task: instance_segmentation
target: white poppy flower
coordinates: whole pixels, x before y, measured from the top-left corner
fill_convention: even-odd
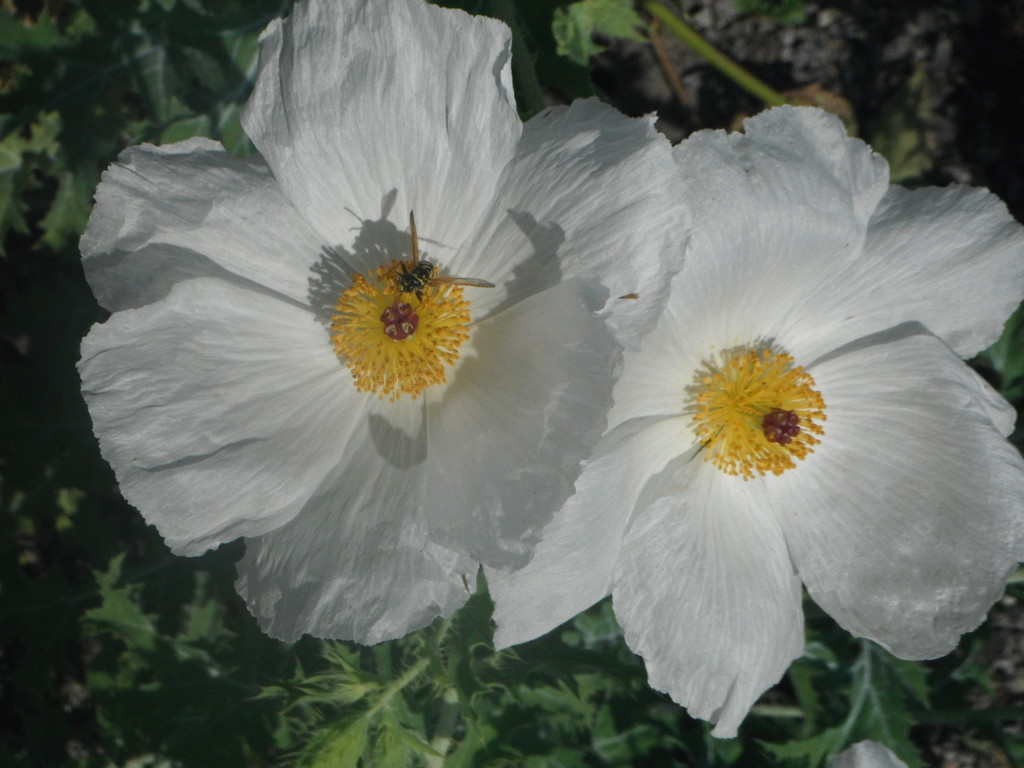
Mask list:
[[[801,581],[815,601],[852,633],[875,640],[902,658],[931,658],[950,651],[962,633],[978,625],[1024,552],[1024,463],[1008,440],[1014,411],[962,361],[998,339],[1002,324],[1024,295],[1024,233],[994,194],[964,187],[910,191],[888,184],[886,162],[821,110],[782,107],[746,121],[746,134],[695,133],[674,150],[680,173],[674,190],[691,205],[694,224],[683,268],[673,279],[665,311],[615,386],[609,429],[577,483],[577,491],[544,532],[533,561],[520,572],[488,571],[500,647],[537,637],[610,592],[627,644],[644,657],[650,682],[700,717],[716,722],[715,736],[731,737],[755,699],[778,680],[803,647]]]
[[[668,287],[659,259],[677,212],[637,177],[667,184],[672,150],[647,119],[629,119],[592,100],[547,111],[524,126],[515,113],[509,65],[510,31],[496,21],[407,0],[307,0],[264,32],[258,78],[242,122],[260,155],[241,161],[207,139],[128,149],[105,174],[81,248],[87,277],[100,303],[114,314],[85,338],[79,368],[95,431],[125,495],[179,554],[195,555],[239,536],[248,539],[237,588],[268,633],[290,641],[305,633],[372,643],[401,635],[459,607],[474,587],[478,562],[514,566],[528,558],[539,529],[570,494],[582,460],[603,433],[620,346],[613,336],[650,327]],[[607,323],[594,312],[608,291],[641,292],[647,301],[625,302]]]

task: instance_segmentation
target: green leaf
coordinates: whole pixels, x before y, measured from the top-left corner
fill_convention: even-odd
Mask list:
[[[61,46],[64,42],[58,29],[47,12],[43,13],[33,22],[20,20],[14,17],[9,9],[0,9],[0,61],[9,61],[16,60],[20,54],[31,51],[38,52],[45,52]]]
[[[631,0],[579,0],[566,8],[555,10],[551,28],[556,41],[556,51],[577,64],[586,65],[590,57],[601,52],[605,47],[594,42],[592,37],[595,33],[639,41],[647,40],[638,30],[647,28],[645,22],[637,13]]]
[[[1000,337],[993,345],[978,355],[977,362],[989,367],[999,376],[998,387],[1002,395],[1011,402],[1020,401],[1024,396],[1024,307],[1019,307],[1007,321]]]
[[[865,739],[875,740],[887,746],[912,768],[925,765],[910,736],[910,730],[919,720],[919,710],[931,707],[926,668],[921,664],[898,659],[870,641],[862,640],[856,661],[847,668],[831,669],[819,659],[804,657],[794,664],[789,673],[799,700],[804,709],[807,727],[814,729],[809,735],[786,743],[761,742],[762,746],[778,759],[803,760],[807,766],[825,765],[841,750],[852,744]],[[834,713],[837,701],[845,701],[845,715],[842,722],[825,727],[825,707]]]
[[[185,630],[175,638],[175,644],[182,648],[197,643],[202,643],[211,647],[235,635],[225,624],[225,609],[222,603],[206,595],[206,587],[209,580],[209,572],[197,572],[195,576],[196,580],[196,588],[192,600],[185,608],[186,621]]]
[[[132,66],[139,90],[145,101],[148,113],[158,122],[166,122],[174,116],[172,98],[178,88],[179,82],[166,46],[157,38],[153,37],[142,28],[135,30],[139,42],[135,49]]]
[[[854,685],[851,691],[853,707],[848,725],[851,735],[848,744],[868,738],[884,744],[912,768],[925,765],[917,748],[908,734],[917,721],[909,709],[915,704],[927,709],[929,702],[926,667],[918,663],[899,659],[869,641],[861,640],[861,654],[852,669]]]
[[[895,184],[920,177],[933,166],[934,161],[927,145],[927,134],[931,120],[931,109],[928,96],[926,63],[920,63],[902,88],[883,104],[879,117],[871,125],[870,137],[872,147],[886,158],[890,166],[890,180]]]
[[[111,559],[107,571],[94,573],[99,589],[101,600],[101,606],[86,611],[83,616],[83,621],[94,623],[100,630],[113,635],[123,640],[131,647],[144,651],[155,651],[158,633],[153,616],[143,612],[138,601],[138,597],[141,585],[118,586],[125,554],[121,553]]]
[[[6,255],[3,244],[9,230],[28,235],[29,229],[25,216],[26,204],[23,198],[26,192],[39,187],[41,172],[50,166],[60,151],[59,135],[60,119],[58,113],[42,113],[36,122],[26,129],[12,132],[0,140],[0,256]]]
[[[808,765],[821,765],[838,751],[837,745],[843,744],[845,731],[844,727],[838,726],[823,731],[811,737],[792,740],[783,744],[759,742],[765,749],[778,760],[799,760]]]
[[[368,730],[369,722],[365,713],[323,727],[314,734],[308,752],[312,758],[308,765],[312,768],[356,768],[368,742]]]
[[[98,180],[94,175],[80,171],[62,170],[57,173],[57,191],[49,210],[39,223],[42,234],[40,242],[54,250],[58,250],[68,243],[77,239],[84,230],[92,207],[92,193]]]
[[[416,756],[441,757],[429,744],[403,725],[389,708],[382,711],[380,720],[381,726],[375,739],[373,764],[378,768],[404,768],[415,763]]]

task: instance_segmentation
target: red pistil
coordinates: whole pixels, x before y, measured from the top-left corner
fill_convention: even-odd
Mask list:
[[[799,417],[795,411],[776,408],[765,415],[762,422],[765,437],[770,442],[786,445],[792,442],[793,438],[800,434]]]
[[[398,300],[393,304],[385,309],[380,318],[384,326],[384,334],[395,340],[403,340],[412,335],[418,326],[419,318],[409,303]]]

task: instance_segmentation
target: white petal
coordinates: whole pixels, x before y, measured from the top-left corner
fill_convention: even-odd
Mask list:
[[[395,638],[427,625],[438,616],[449,616],[463,604],[475,588],[477,565],[471,558],[430,542],[424,521],[417,511],[422,475],[416,467],[397,467],[381,460],[376,451],[366,450],[349,453],[344,464],[326,481],[299,515],[288,525],[246,542],[246,554],[238,566],[240,577],[235,585],[266,633],[291,642],[306,633],[319,637],[349,639],[369,644]]]
[[[474,327],[473,353],[462,362],[440,401],[431,403],[427,413],[429,458],[423,507],[434,537],[443,544],[464,548],[478,561],[494,566],[521,564],[528,556],[542,526],[571,493],[582,460],[590,454],[605,429],[613,376],[621,352],[602,321],[592,313],[580,281],[568,281],[519,303]]]
[[[653,329],[642,340],[640,348],[627,356],[622,373],[614,389],[614,405],[609,414],[609,427],[614,428],[632,419],[659,416],[679,416],[685,408],[688,387],[694,384],[694,375],[702,358],[717,349],[711,340],[717,338],[709,320],[723,320],[724,313],[709,300],[708,294],[694,290],[693,278],[701,271],[701,267],[688,261],[686,268],[671,280],[671,297]],[[748,331],[747,343],[758,338],[757,330]]]
[[[696,132],[673,151],[680,170],[678,192],[693,209],[693,227],[682,272],[674,278],[666,313],[674,313],[673,328],[686,331],[674,341],[685,345],[696,362],[729,347],[785,338],[788,351],[797,355],[821,340],[829,326],[840,323],[848,307],[819,300],[837,273],[860,256],[871,208],[887,187],[885,162],[871,153],[863,143],[848,138],[838,120],[816,109],[776,109],[749,123],[750,135]],[[616,418],[645,415],[637,410]]]
[[[321,480],[343,456],[358,414],[353,412],[354,393],[349,376],[333,354],[323,330],[308,313],[282,301],[217,280],[199,279],[177,284],[165,299],[138,309],[115,313],[105,324],[94,326],[83,342],[79,370],[86,399],[104,458],[113,466],[124,495],[160,531],[172,549],[181,554],[195,554],[240,536],[258,535],[289,520],[301,509]]]
[[[726,262],[717,269],[748,290],[754,290],[775,313],[806,309],[808,288],[821,279],[817,272],[832,269],[859,251],[871,210],[887,189],[886,164],[860,141],[848,138],[839,120],[817,109],[778,108],[747,122],[748,134],[700,131],[675,147],[674,155],[681,171],[679,192],[693,209],[694,226],[709,259]],[[744,313],[764,311],[761,306],[750,308],[727,301],[724,305]],[[804,295],[804,301],[790,304],[789,299]]]
[[[162,147],[146,145],[126,149],[104,174],[96,193],[96,205],[80,244],[87,279],[100,304],[111,311],[140,306],[163,298],[177,282],[198,277],[215,277],[307,303],[309,270],[323,248],[320,240],[286,199],[260,157],[241,160],[225,152],[219,144],[201,138]]]
[[[803,625],[800,584],[791,563],[782,531],[761,506],[762,486],[726,476],[698,459],[688,465],[680,458],[644,493],[659,496],[639,512],[626,535],[616,570],[613,604],[628,645],[644,658],[651,686],[667,693],[696,717],[717,723],[711,734],[725,738],[735,736],[738,726],[762,692],[779,680],[791,661],[803,651]]]
[[[545,528],[531,561],[520,570],[486,569],[488,588],[494,601],[495,647],[501,648],[527,641],[544,634],[610,593],[614,567],[626,525],[643,488],[680,450],[677,419],[633,421],[603,438],[577,483],[577,490]]]
[[[799,159],[806,168],[816,168],[804,178],[810,184],[801,190],[791,189],[794,198],[810,202],[821,192],[820,179],[828,178],[832,194],[844,189],[857,219],[863,223],[867,220],[888,188],[889,173],[886,161],[862,141],[848,136],[840,119],[818,108],[784,106],[767,110],[744,121],[744,133],[763,155],[770,157],[769,164],[778,162],[782,169],[793,159]],[[829,206],[833,201],[819,200],[819,204]]]
[[[677,182],[668,141],[654,129],[652,118],[630,118],[592,98],[544,111],[526,123],[517,151],[498,184],[497,197],[480,232],[467,248],[464,264],[468,275],[504,268],[487,276],[504,289],[481,297],[482,302],[505,306],[568,277],[580,277],[603,284],[610,292],[611,323],[628,343],[638,339],[654,321],[667,293],[669,275],[682,266],[683,243],[688,229],[687,213],[676,195],[665,193]],[[635,300],[618,299],[625,294],[638,294]],[[494,256],[499,252],[503,257],[496,266]]]
[[[394,221],[404,228],[410,208],[415,211],[420,232],[447,246],[459,247],[492,198],[497,178],[511,156],[521,129],[511,93],[509,28],[499,22],[433,6],[419,0],[309,0],[295,4],[288,19],[270,24],[261,41],[259,77],[243,115],[244,129],[267,160],[289,198],[332,245],[351,246],[354,221],[388,216],[381,208],[386,197],[394,204]],[[397,199],[387,197],[397,189]]]
[[[966,359],[993,343],[999,337],[1004,322],[1024,297],[1024,230],[1011,216],[1003,203],[989,191],[958,186],[944,189],[932,188],[909,191],[893,186],[870,222],[864,254],[856,272],[837,276],[835,287],[857,296],[858,318],[870,331],[909,320],[920,321]]]
[[[906,764],[900,760],[889,750],[879,743],[865,740],[857,743],[840,753],[831,764],[831,768],[907,768]]]
[[[685,140],[676,150],[697,226],[687,258],[693,294],[735,309],[726,325],[718,325],[720,336],[727,339],[753,325],[767,338],[786,338],[787,350],[808,361],[843,343],[913,320],[924,324],[964,356],[972,355],[997,339],[1003,323],[1024,295],[1024,231],[991,192],[961,187],[908,191],[888,186],[885,163],[858,140],[847,138],[838,120],[814,109],[778,108],[746,121],[746,136],[701,132]],[[711,275],[705,276],[705,260],[710,260]]]
[[[769,480],[773,510],[784,529],[800,574],[814,599],[851,633],[875,640],[904,658],[931,658],[952,650],[960,635],[979,624],[1024,553],[1024,461],[988,417],[987,392],[978,387],[978,379],[937,339],[921,335],[856,348],[819,365],[813,371],[828,408],[824,439],[813,455],[780,477]]]

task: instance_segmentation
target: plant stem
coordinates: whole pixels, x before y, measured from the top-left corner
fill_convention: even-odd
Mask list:
[[[452,735],[459,716],[458,693],[455,688],[450,687],[444,690],[438,716],[437,726],[430,744],[432,749],[437,752],[437,756],[426,756],[426,768],[442,768],[452,743]]]
[[[662,41],[661,30],[663,23],[658,17],[652,21],[650,28],[650,39],[655,52],[664,74],[680,103],[688,109],[692,109],[693,105],[689,98],[684,86],[675,71]]]
[[[745,90],[770,106],[777,106],[787,103],[781,95],[717,49],[667,7],[656,0],[648,0],[644,4],[645,9],[686,45]]]

